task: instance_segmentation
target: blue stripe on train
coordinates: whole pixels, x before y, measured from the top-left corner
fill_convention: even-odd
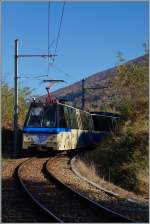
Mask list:
[[[27,127],[29,128],[23,128],[23,133],[44,133],[57,134],[61,132],[70,132],[71,130],[71,128],[33,128]]]

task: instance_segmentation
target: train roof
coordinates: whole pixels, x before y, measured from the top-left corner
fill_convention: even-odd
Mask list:
[[[46,106],[54,104],[54,105],[58,104],[59,105],[66,106],[70,108],[76,109],[77,110],[82,111],[86,113],[90,114],[90,112],[83,110],[82,109],[71,106],[65,103],[63,103],[56,101],[52,103],[48,103],[40,101],[39,102],[35,101],[33,102],[31,102],[31,106],[36,106],[34,105],[39,106]]]
[[[121,115],[109,112],[95,111],[89,113],[92,115],[99,116],[112,117],[121,118],[122,116]]]

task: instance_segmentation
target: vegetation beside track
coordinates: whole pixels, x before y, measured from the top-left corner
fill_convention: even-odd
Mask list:
[[[1,161],[1,165],[3,166],[10,160],[3,158],[2,158]]]
[[[140,64],[131,64],[130,66],[126,66],[126,64],[119,64],[118,67],[116,76],[113,75],[110,80],[112,84],[111,89],[112,96],[111,99],[105,99],[104,103],[108,110],[120,113],[124,118],[119,130],[113,132],[106,138],[101,143],[97,148],[97,150],[89,153],[86,159],[88,163],[94,162],[96,168],[101,175],[108,180],[109,178],[114,183],[128,190],[131,190],[139,194],[148,195],[148,137],[149,133],[148,126],[148,105],[149,101],[148,96],[148,56],[147,59]],[[125,60],[120,53],[119,58],[121,62]]]
[[[6,82],[2,82],[2,127],[6,129],[12,129],[13,127],[13,106],[14,96],[14,89],[7,84]],[[30,102],[28,102],[31,97],[32,93],[32,91],[29,87],[19,88],[19,99],[18,97],[19,103],[19,116],[18,120],[19,126],[23,126],[22,125],[24,122],[25,117],[28,109],[29,103]]]
[[[13,149],[13,101],[14,89],[7,84],[6,82],[2,82],[2,157],[5,158],[11,158]],[[21,141],[22,137],[21,136],[21,132],[20,128],[21,128],[24,122],[26,114],[28,110],[29,105],[28,98],[31,98],[32,92],[32,91],[30,88],[26,87],[19,89],[19,110],[18,125],[19,129],[18,134],[18,140],[19,138],[18,147],[22,146],[21,145]]]
[[[84,157],[84,161],[88,164],[89,170],[88,172],[92,172],[94,166],[97,174],[104,178],[104,179],[130,191],[132,191],[138,194],[141,194],[148,197],[148,150],[149,149],[145,148],[149,146],[139,147],[134,141],[134,145],[129,144],[122,140],[123,137],[119,137],[113,135],[103,140],[103,142],[98,146],[96,150],[88,152]],[[142,138],[137,141],[139,145],[139,140],[140,142]]]

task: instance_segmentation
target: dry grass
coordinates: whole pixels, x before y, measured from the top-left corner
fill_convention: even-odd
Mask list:
[[[145,197],[143,198],[142,196],[134,194],[133,192],[126,190],[114,184],[110,181],[108,181],[103,177],[105,176],[100,175],[99,172],[97,172],[96,164],[94,165],[93,161],[89,162],[89,161],[87,158],[87,157],[81,157],[76,160],[75,165],[76,168],[82,176],[93,182],[97,184],[101,187],[109,191],[111,191],[115,193],[119,194],[118,199],[118,200],[122,200],[126,198],[128,198],[139,201],[139,202],[143,202],[144,198],[147,199],[148,199],[148,196],[145,191]],[[98,151],[96,150],[93,152],[89,152],[88,159],[91,154],[92,153],[95,155],[95,151]],[[145,179],[146,181],[148,180],[146,179]],[[111,176],[110,177],[111,179]]]
[[[140,116],[136,122],[132,123],[129,121],[125,123],[118,133],[114,134],[111,133],[107,138],[103,140],[96,150],[89,152],[87,156],[86,154],[83,159],[88,165],[91,164],[91,160],[93,162],[96,168],[97,174],[105,178],[105,180],[110,181],[127,190],[135,192],[137,194],[145,195],[147,198],[148,194],[148,171],[147,173],[148,167],[148,121]]]
[[[91,162],[89,166],[87,163],[83,162],[83,160],[79,159],[78,159],[76,163],[76,167],[81,171],[83,176],[90,180],[95,182],[95,183],[99,182],[100,178],[101,179],[98,175],[93,162]]]

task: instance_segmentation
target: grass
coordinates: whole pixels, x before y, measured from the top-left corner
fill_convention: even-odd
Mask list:
[[[86,165],[91,171],[86,170],[86,169],[80,161],[79,167],[80,165],[83,170],[85,176],[88,175],[90,180],[94,177],[95,181],[98,176],[105,180],[110,182],[120,187],[133,192],[139,195],[143,195],[148,197],[148,122],[142,117],[138,117],[138,119],[133,122],[129,121],[125,122],[120,128],[119,133],[112,133],[103,140],[99,146],[97,146],[96,150],[90,152],[84,156],[83,160]]]
[[[98,182],[100,178],[99,177],[97,173],[96,169],[93,163],[90,163],[90,166],[84,161],[82,159],[78,159],[76,163],[76,167],[81,171],[83,176],[90,180],[94,181],[96,183]],[[90,173],[89,171],[90,169]]]
[[[93,164],[93,160],[88,160],[86,154],[81,156],[81,153],[75,163],[75,166],[76,168],[82,176],[95,183],[101,187],[109,191],[111,191],[117,194],[116,199],[119,201],[123,201],[127,199],[128,198],[130,198],[134,200],[138,200],[137,199],[142,202],[143,200],[143,196],[134,194],[134,192],[126,190],[114,184],[113,183],[111,180],[109,181],[106,180],[101,174],[97,172],[97,168],[95,163],[95,165]],[[94,154],[96,150],[90,152],[90,156],[91,156],[93,152]]]
[[[2,158],[1,161],[1,165],[3,166],[11,159],[8,159]]]

